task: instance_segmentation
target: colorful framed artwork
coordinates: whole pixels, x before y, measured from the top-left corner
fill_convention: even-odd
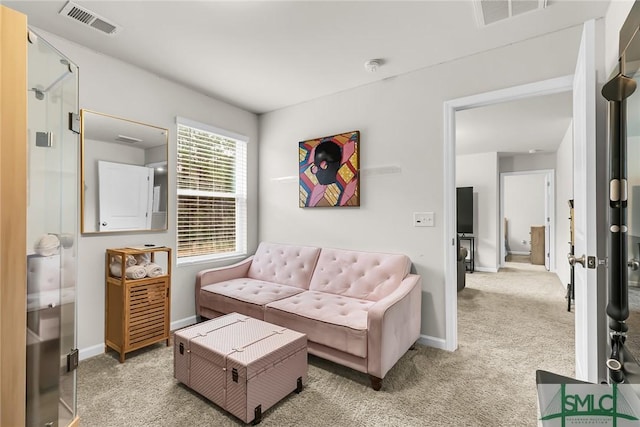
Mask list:
[[[360,135],[359,130],[336,135],[299,142],[299,207],[335,207],[356,206],[360,205],[359,195],[360,191],[359,168],[359,143]]]

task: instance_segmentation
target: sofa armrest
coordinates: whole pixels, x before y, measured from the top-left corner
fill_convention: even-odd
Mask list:
[[[422,297],[421,276],[413,274],[409,274],[395,291],[377,302],[369,309],[368,316],[368,374],[382,379],[393,366],[419,338],[421,325],[421,301]]]
[[[254,256],[250,256],[244,260],[228,266],[218,267],[200,271],[196,276],[195,287],[195,294],[196,314],[200,316],[200,291],[202,287],[212,284],[238,278],[246,277]]]

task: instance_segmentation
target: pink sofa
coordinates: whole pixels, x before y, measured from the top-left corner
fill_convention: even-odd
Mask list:
[[[197,315],[210,319],[232,312],[236,312],[283,326],[306,334],[308,339],[308,352],[368,374],[373,388],[379,390],[385,375],[399,359],[419,338],[421,321],[421,277],[410,273],[411,261],[406,255],[379,253],[268,243],[262,242],[254,255],[234,265],[201,271],[197,276],[195,290]]]

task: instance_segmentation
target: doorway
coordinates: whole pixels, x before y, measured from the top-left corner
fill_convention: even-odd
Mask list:
[[[533,97],[569,92],[573,89],[573,75],[562,77],[496,91],[453,100],[445,103],[445,165],[456,165],[456,112],[469,109],[493,105],[505,102]],[[446,215],[445,232],[451,243],[448,247],[446,254],[446,269],[447,285],[445,291],[445,301],[447,314],[445,349],[452,351],[457,348],[457,288],[449,285],[455,281],[456,274],[455,267],[456,252],[455,239],[456,232],[455,215]],[[455,212],[455,201],[456,167],[446,168],[445,177],[445,207],[447,212]],[[491,237],[496,245],[494,256],[496,269],[500,256],[497,250],[500,237],[500,222],[498,212],[498,201],[497,198],[494,202],[493,232]],[[494,187],[499,186],[497,153],[495,153],[495,160]]]
[[[547,271],[555,271],[555,170],[532,170],[520,172],[500,172],[500,183],[500,268],[504,267],[506,262],[518,259],[533,265],[544,265]]]
[[[606,248],[602,237],[605,232],[601,219],[605,217],[603,206],[598,205],[596,201],[606,198],[607,189],[602,180],[597,183],[596,178],[604,176],[602,164],[596,162],[597,155],[602,156],[602,149],[596,145],[596,122],[598,117],[596,107],[595,20],[584,22],[582,36],[574,75],[567,76],[448,101],[444,103],[444,156],[445,172],[444,176],[445,246],[445,342],[443,348],[452,351],[456,349],[458,344],[457,329],[456,242],[455,215],[451,215],[456,207],[454,192],[456,177],[456,112],[503,102],[571,91],[573,96],[571,169],[573,200],[572,231],[574,251],[584,256],[570,258],[573,263],[580,262],[581,268],[574,269],[575,301],[580,301],[575,307],[575,344],[576,378],[584,381],[597,382],[603,377],[604,370],[601,362],[604,355],[606,335],[604,331],[604,299],[598,297],[604,292],[605,278],[605,268],[597,269],[596,259],[604,259]]]

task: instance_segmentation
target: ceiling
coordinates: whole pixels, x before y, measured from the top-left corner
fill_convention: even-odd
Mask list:
[[[83,113],[84,135],[85,140],[92,140],[120,144],[126,146],[143,150],[167,145],[167,129],[158,128],[158,127],[121,118],[85,110]]]
[[[24,1],[3,1],[4,5],[26,13],[31,25],[132,64],[203,93],[258,114],[269,112],[402,74],[580,25],[586,20],[605,16],[609,1],[548,0],[546,9],[530,12],[485,26],[478,26],[473,1],[129,1],[76,1],[80,6],[121,27],[114,35],[108,35],[57,13],[66,5],[66,0]],[[552,48],[567,55],[577,55],[576,39],[571,38]],[[382,60],[382,65],[375,74],[365,71],[364,62],[373,58]],[[530,123],[528,134],[545,127]],[[566,70],[558,70],[557,76],[567,74]],[[548,119],[528,112],[527,116]],[[547,69],[552,70],[556,65],[547,63]]]
[[[556,94],[536,97],[501,103],[474,109],[465,110],[456,112],[456,154],[472,154],[482,152],[496,152],[504,155],[528,153],[535,149],[535,154],[552,153],[556,151],[569,127],[572,117],[572,92],[565,92]]]

